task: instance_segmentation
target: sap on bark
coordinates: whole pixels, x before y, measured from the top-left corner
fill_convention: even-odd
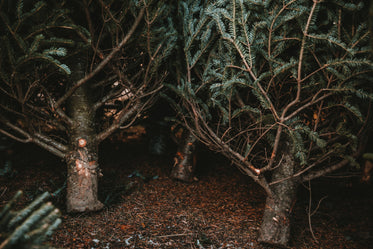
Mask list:
[[[363,166],[362,175],[362,179],[361,177],[362,182],[366,182],[366,183],[370,182],[371,178],[371,175],[373,171],[373,153],[365,153],[364,155],[363,153],[363,158],[365,161]]]
[[[86,84],[77,88],[68,99],[67,104],[67,112],[73,123],[68,131],[69,139],[69,151],[66,157],[68,170],[67,174],[67,212],[77,212],[94,211],[102,209],[104,206],[98,199],[98,178],[100,173],[97,161],[98,157],[98,141],[96,140],[95,119],[95,113],[92,109],[93,103],[91,98],[93,89]],[[72,72],[72,82],[77,82],[84,77],[85,73],[83,69],[85,64],[77,62],[75,66],[76,70]]]
[[[75,212],[96,211],[101,209],[105,206],[98,200],[97,192],[98,188],[98,177],[102,176],[100,172],[96,158],[97,153],[87,147],[87,140],[80,138],[77,143],[77,148],[72,152],[68,158],[68,166],[67,197],[67,212]]]
[[[78,146],[81,148],[85,147],[87,144],[87,143],[86,139],[82,138],[79,138],[81,139],[78,139]]]
[[[174,158],[175,162],[172,169],[171,174],[171,178],[179,180],[186,182],[191,182],[195,180],[194,174],[196,163],[196,139],[193,134],[187,131],[181,136],[183,137],[182,142],[179,146],[178,150]]]

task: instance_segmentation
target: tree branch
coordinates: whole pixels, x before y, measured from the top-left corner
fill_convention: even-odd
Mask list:
[[[304,182],[309,181],[327,174],[332,172],[345,166],[350,162],[348,159],[344,159],[338,163],[327,168],[322,169],[317,171],[311,172],[308,174],[302,177],[301,176],[301,181]]]
[[[311,172],[301,178],[301,180],[302,182],[309,181],[327,174],[339,169],[345,166],[351,162],[347,159],[344,159],[338,163],[331,166],[327,168],[321,169],[317,171]],[[352,155],[355,158],[360,157],[364,151],[364,146],[360,146],[356,152]]]
[[[135,115],[135,117],[133,120],[129,125],[133,123],[136,118],[136,117],[141,110],[142,110],[140,101],[139,101],[128,110],[122,110],[123,115],[120,115],[113,123],[113,124],[103,131],[99,133],[96,137],[96,140],[99,142],[103,141],[105,139],[114,132],[118,129],[119,129],[121,125]]]
[[[302,74],[301,76],[302,70],[302,65],[304,53],[304,51],[306,44],[306,40],[308,35],[308,31],[316,6],[319,2],[314,0],[312,8],[308,17],[307,23],[303,32],[303,37],[299,55],[298,63],[297,80],[297,91],[295,99],[286,106],[283,111],[281,117],[280,121],[282,122],[285,118],[285,116],[288,110],[299,101],[300,97],[301,88]]]
[[[66,94],[65,94],[57,101],[56,102],[53,107],[55,109],[57,108],[65,101],[75,92],[77,88],[84,84],[102,70],[113,58],[116,53],[120,51],[120,50],[128,41],[133,34],[140,22],[144,14],[146,8],[142,8],[134,23],[131,28],[123,39],[111,52],[95,69],[83,78],[78,81],[73,87],[68,90]]]
[[[19,138],[7,132],[0,128],[0,132],[12,138],[13,139],[22,143],[34,143],[52,153],[57,156],[61,158],[64,158],[66,154],[65,152],[60,150],[60,148],[64,149],[63,145],[56,142],[49,144],[48,144],[36,137],[34,137],[26,131],[19,127],[12,124],[8,121],[7,120],[3,120],[3,122],[6,126],[25,137],[25,139]],[[49,139],[45,137],[44,138],[45,141],[54,141],[51,139]]]

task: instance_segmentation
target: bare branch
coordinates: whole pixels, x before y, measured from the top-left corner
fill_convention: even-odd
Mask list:
[[[244,173],[249,176],[263,188],[266,192],[268,196],[272,196],[272,192],[266,180],[263,176],[259,175],[260,174],[260,170],[256,168],[249,162],[240,154],[233,149],[227,144],[222,141],[205,121],[198,111],[196,106],[189,102],[189,107],[193,108],[193,112],[195,115],[195,123],[196,129],[193,129],[193,134],[200,140],[204,140],[210,142],[214,142],[214,146],[220,148],[222,153],[228,157],[228,158],[232,159],[236,166]],[[206,134],[202,131],[206,131],[209,138],[206,138]]]
[[[133,118],[133,121],[129,123],[132,124],[136,118],[143,108],[142,107],[141,102],[137,101],[138,102],[134,105],[128,110],[122,110],[120,117],[119,117],[114,121],[112,125],[111,125],[105,130],[101,132],[96,136],[96,140],[99,142],[103,141],[105,139],[121,127],[122,124],[131,118]]]
[[[108,56],[104,59],[102,61],[95,69],[83,78],[81,79],[71,88],[58,100],[56,102],[53,108],[56,109],[74,93],[76,89],[87,82],[104,68],[113,58],[116,53],[119,52],[122,47],[126,44],[133,34],[140,22],[144,14],[146,8],[142,8],[139,14],[133,24],[131,28],[123,39],[118,45],[117,47],[113,48],[113,49]]]
[[[25,137],[26,138],[21,138],[17,137],[2,129],[0,129],[0,132],[6,135],[19,142],[24,143],[34,143],[52,153],[57,156],[61,158],[64,158],[66,154],[65,152],[60,150],[59,148],[63,148],[63,145],[60,144],[56,142],[54,143],[48,144],[42,141],[38,138],[33,136],[29,133],[23,129],[17,126],[10,123],[10,122],[3,119],[2,122],[8,127],[14,131]],[[57,145],[57,147],[53,146]],[[52,141],[51,138],[50,141]]]
[[[317,171],[311,172],[303,177],[301,177],[301,181],[304,182],[309,181],[327,174],[339,169],[345,166],[350,162],[348,159],[344,159],[338,163],[331,166]]]
[[[298,63],[297,82],[297,91],[295,99],[286,106],[283,111],[280,120],[283,121],[288,110],[299,101],[300,97],[302,76],[302,65],[304,53],[304,50],[306,46],[306,41],[308,34],[308,30],[314,13],[316,8],[316,6],[319,2],[314,0],[312,8],[308,17],[307,23],[303,32],[303,37],[299,55]]]
[[[40,141],[44,141],[43,142],[56,148],[62,152],[65,153],[67,153],[68,149],[67,146],[64,145],[49,137],[43,134],[38,133],[34,133],[34,137],[40,139]]]
[[[26,138],[20,138],[2,129],[0,129],[0,132],[4,134],[5,136],[9,137],[14,140],[22,143],[27,143],[31,142],[32,139],[31,138],[27,136]]]
[[[67,154],[61,151],[57,149],[59,148],[53,147],[50,145],[45,143],[38,139],[33,138],[32,141],[34,143],[42,148],[63,159],[64,159],[66,155]]]

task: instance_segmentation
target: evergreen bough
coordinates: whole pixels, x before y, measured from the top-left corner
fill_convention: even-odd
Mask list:
[[[344,158],[354,160],[350,155],[357,150],[359,131],[363,127],[367,108],[366,102],[373,99],[371,83],[373,65],[370,59],[369,32],[367,22],[359,17],[365,14],[363,2],[345,3],[338,1],[309,1],[305,0],[277,1],[258,1],[218,0],[205,4],[200,1],[181,1],[179,14],[183,24],[181,39],[183,43],[185,66],[179,69],[178,86],[169,86],[176,92],[183,102],[183,107],[178,107],[189,127],[199,139],[214,149],[224,153],[243,169],[247,168],[256,176],[256,170],[261,173],[274,168],[273,159],[280,159],[278,154],[279,138],[291,140],[294,155],[301,170],[318,162],[328,160],[330,164]],[[247,161],[253,162],[250,167]]]
[[[67,212],[97,211],[103,207],[97,196],[98,177],[102,175],[98,162],[98,145],[120,128],[130,127],[154,103],[166,77],[168,68],[165,64],[176,44],[177,38],[173,21],[168,17],[171,10],[165,1],[143,0],[125,1],[121,0],[85,1],[0,1],[0,34],[1,44],[6,44],[0,48],[0,133],[23,143],[34,143],[66,161],[68,169],[67,194]]]
[[[363,1],[351,1],[347,3],[342,1],[276,0],[223,0],[209,1],[187,0],[180,1],[179,16],[183,28],[179,35],[183,50],[183,65],[176,68],[178,84],[169,86],[180,98],[182,105],[174,102],[175,107],[181,114],[186,126],[198,139],[212,149],[225,155],[243,172],[253,178],[266,192],[269,198],[268,206],[282,205],[284,190],[296,182],[307,181],[329,173],[349,164],[356,165],[356,158],[362,154],[362,141],[369,128],[369,103],[373,98],[372,88],[373,64],[371,60],[370,33],[368,29],[367,9]],[[284,245],[288,242],[288,228],[285,235],[263,240],[265,242]]]
[[[14,196],[3,208],[0,212],[0,229],[1,237],[5,238],[0,245],[0,249],[15,248],[33,248],[33,246],[39,245],[52,235],[53,231],[58,227],[61,222],[60,215],[60,211],[49,202],[45,202],[50,196],[50,193],[46,192],[38,197],[30,204],[22,210],[16,211],[12,210],[16,202],[22,195],[22,191],[18,191]],[[39,248],[51,248],[46,246],[44,247],[36,247]]]
[[[22,138],[28,135],[21,130],[28,126],[29,130],[40,132],[42,122],[46,122],[49,127],[56,126],[57,117],[47,118],[54,110],[45,110],[49,105],[53,105],[54,101],[63,93],[62,89],[66,86],[66,79],[70,76],[72,69],[65,60],[79,51],[84,51],[90,43],[90,35],[86,29],[75,24],[69,17],[69,10],[58,1],[28,1],[18,0],[16,1],[1,1],[0,6],[0,105],[1,112],[0,119],[2,126],[1,132],[5,135],[23,142]],[[2,127],[15,125],[21,128],[12,134],[9,128]],[[72,39],[76,35],[80,39]]]

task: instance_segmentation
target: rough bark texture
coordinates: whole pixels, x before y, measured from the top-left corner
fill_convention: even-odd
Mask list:
[[[67,184],[67,212],[76,212],[95,211],[103,208],[103,204],[98,199],[97,193],[98,189],[98,177],[100,174],[98,164],[98,145],[95,138],[96,134],[94,124],[95,115],[92,111],[92,104],[90,100],[89,90],[87,86],[83,85],[77,89],[69,99],[69,113],[71,118],[75,123],[69,132],[70,152],[67,158],[68,169]],[[73,76],[73,83],[85,75],[78,65]]]
[[[293,179],[289,179],[273,185],[273,198],[267,197],[260,233],[259,240],[260,242],[280,246],[286,246],[288,243],[290,235],[290,214],[292,206],[296,196],[297,182]],[[294,159],[290,152],[290,147],[284,150],[283,158],[281,166],[274,170],[272,177],[272,182],[274,182],[291,176],[294,172]]]
[[[171,174],[171,178],[179,180],[186,182],[192,182],[194,179],[194,173],[196,161],[195,149],[196,143],[196,138],[188,131],[182,144],[179,148],[176,154],[175,159],[175,163],[172,169]]]

